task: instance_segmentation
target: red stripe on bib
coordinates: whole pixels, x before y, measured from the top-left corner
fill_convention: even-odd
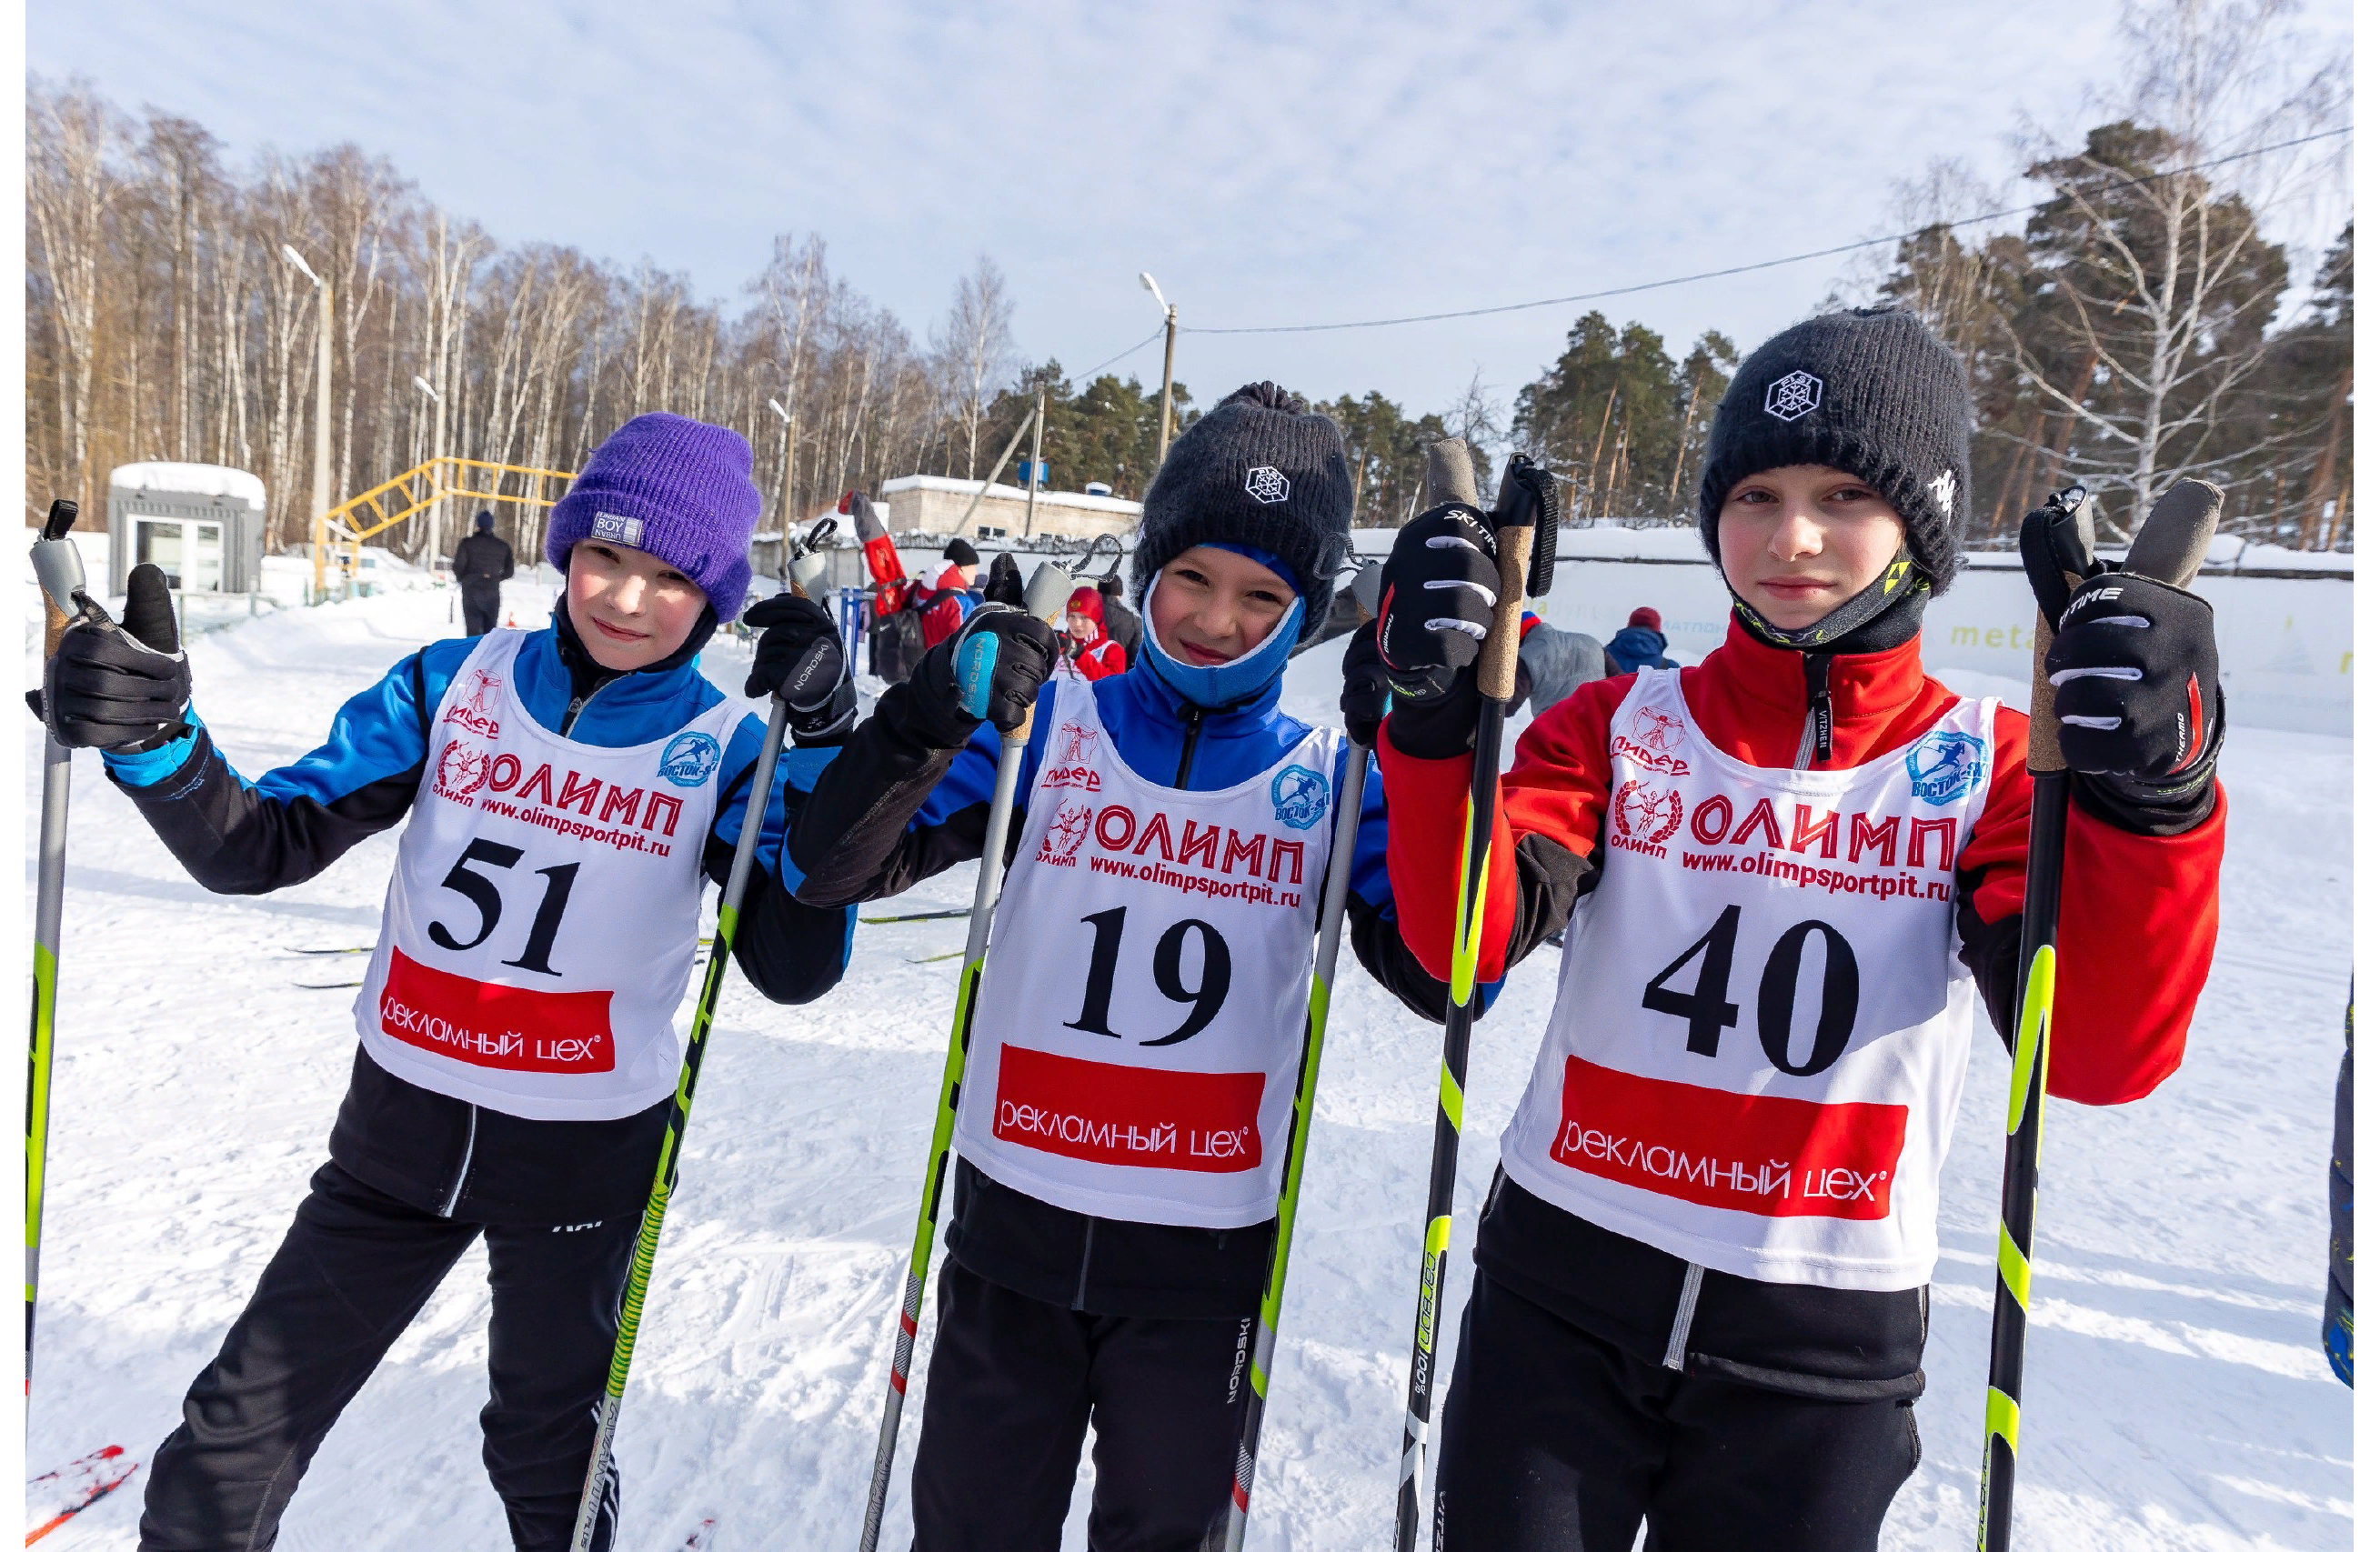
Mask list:
[[[1882,1219],[1889,1212],[1889,1188],[1903,1146],[1908,1116],[1906,1106],[1857,1102],[1826,1104],[1776,1096],[1741,1094],[1620,1072],[1572,1056],[1564,1068],[1561,1122],[1549,1155],[1555,1162],[1600,1177],[1694,1203],[1772,1216]]]
[[[420,964],[392,946],[387,979],[377,1008],[382,1032],[403,1043],[476,1066],[520,1072],[586,1073],[611,1072],[614,1063],[610,990],[552,992],[480,982]]]
[[[1001,1051],[993,1136],[1043,1152],[1096,1162],[1211,1173],[1237,1173],[1262,1164],[1262,1140],[1257,1122],[1266,1075],[1261,1073],[1207,1073],[1131,1068],[1007,1045]]]

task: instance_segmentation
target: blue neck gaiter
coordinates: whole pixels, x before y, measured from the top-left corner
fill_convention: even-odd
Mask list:
[[[1296,599],[1264,640],[1239,659],[1208,667],[1193,667],[1169,656],[1153,630],[1145,632],[1140,652],[1159,679],[1187,700],[1208,709],[1220,709],[1253,696],[1279,678],[1299,639],[1304,614],[1303,599]],[[1148,589],[1140,602],[1144,619],[1148,613]]]

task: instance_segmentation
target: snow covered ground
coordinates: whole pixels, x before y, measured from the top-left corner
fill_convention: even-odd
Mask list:
[[[2237,729],[2224,764],[2233,806],[2221,942],[2186,1066],[2156,1096],[2119,1112],[2054,1105],[2048,1127],[2019,1503],[2021,1544],[2036,1548],[2347,1548],[2352,1534],[2350,1399],[2318,1354],[2328,1118],[2349,971],[2350,743],[2342,738]],[[261,900],[213,898],[188,881],[87,755],[76,760],[40,1348],[30,1411],[32,1471],[115,1441],[144,1456],[174,1423],[180,1394],[238,1309],[320,1158],[352,1052],[347,991],[303,985],[355,979],[361,957],[293,952],[372,942],[395,837],[375,838],[310,884]],[[964,921],[862,927],[844,988],[810,1009],[776,1009],[730,977],[620,1434],[629,1550],[674,1547],[703,1514],[722,1516],[717,1552],[856,1541],[953,990]],[[1343,960],[1257,1494],[1257,1547],[1377,1547],[1388,1537],[1439,1038]],[[479,1466],[476,1413],[484,1400],[484,1256],[460,1267],[331,1435],[285,1522],[287,1552],[502,1548],[503,1518]],[[1928,1549],[1972,1544],[2007,1061],[1980,1037],[1948,1175],[1920,1472],[1896,1503],[1884,1544]],[[447,624],[443,593],[403,592],[237,624],[193,646],[199,707],[235,761],[255,772],[310,748],[342,699]],[[1475,1046],[1453,1261],[1467,1267],[1469,1230],[1551,1000],[1553,954],[1524,964]],[[132,1546],[141,1476],[45,1544],[64,1549]],[[1305,715],[1330,715],[1336,651],[1294,665],[1290,699]],[[972,873],[954,871],[913,893],[903,907],[966,903]],[[706,659],[722,684],[741,683],[739,649],[722,642]],[[886,1546],[906,1545],[905,1452]],[[526,583],[507,601],[529,622],[551,593]]]

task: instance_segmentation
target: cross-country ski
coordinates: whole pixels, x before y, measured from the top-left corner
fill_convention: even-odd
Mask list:
[[[26,1546],[40,1542],[127,1483],[140,1467],[140,1461],[119,1446],[110,1445],[30,1480],[26,1488],[27,1521]]]
[[[1380,1552],[2345,1551],[2354,1546],[2352,1013],[2357,797],[2352,21],[2346,0],[2010,0],[1997,7],[1461,7],[1105,9],[704,6],[658,24],[625,5],[243,8],[237,29],[154,0],[30,0],[26,27],[23,546],[27,1540],[48,1552]]]

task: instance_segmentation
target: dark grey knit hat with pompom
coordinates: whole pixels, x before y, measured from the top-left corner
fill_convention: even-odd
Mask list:
[[[1718,516],[1730,489],[1748,475],[1793,465],[1825,465],[1865,480],[1891,503],[1905,522],[1910,555],[1938,593],[1957,571],[1970,509],[1970,430],[1973,415],[1966,377],[1956,357],[1912,313],[1892,307],[1824,314],[1782,331],[1754,351],[1732,380],[1716,414],[1700,493],[1702,533],[1716,561]]]
[[[1267,381],[1242,387],[1185,430],[1173,443],[1146,497],[1133,564],[1136,595],[1143,594],[1162,567],[1183,552],[1202,544],[1234,544],[1265,551],[1280,559],[1299,581],[1305,607],[1302,636],[1310,636],[1323,626],[1349,543],[1354,496],[1341,430],[1326,415],[1308,412],[1303,400]]]

